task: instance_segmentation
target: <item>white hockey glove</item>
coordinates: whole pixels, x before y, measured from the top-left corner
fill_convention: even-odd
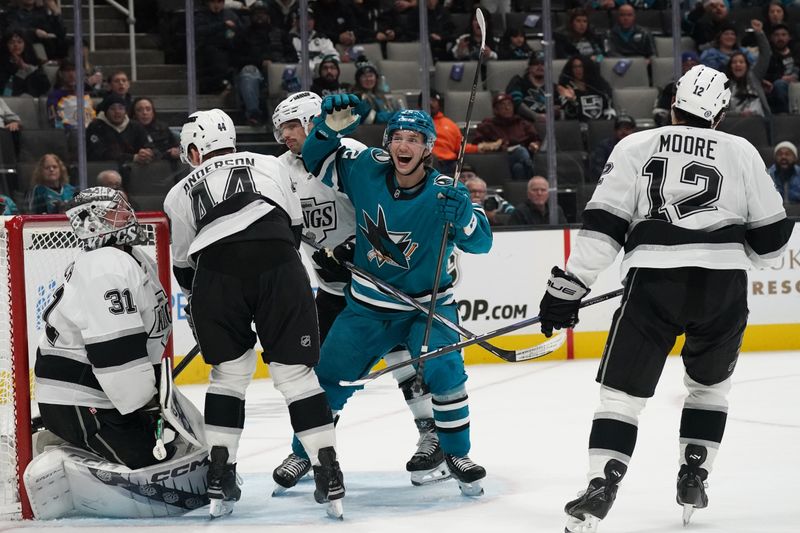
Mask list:
[[[553,329],[573,328],[578,322],[578,312],[583,297],[591,291],[578,278],[556,266],[551,269],[551,276],[547,283],[547,289],[540,303],[539,311],[541,330],[546,337],[552,336]]]

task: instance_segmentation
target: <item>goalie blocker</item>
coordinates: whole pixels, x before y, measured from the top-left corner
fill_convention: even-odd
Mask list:
[[[28,465],[24,475],[25,486],[35,518],[43,520],[75,516],[122,518],[143,518],[177,516],[210,503],[206,494],[206,478],[209,466],[208,447],[204,444],[203,419],[196,407],[173,386],[169,359],[162,360],[162,378],[159,392],[162,417],[168,428],[178,434],[173,443],[178,452],[169,460],[139,469],[131,469],[123,465],[112,463],[91,452],[68,445],[48,446]],[[40,441],[54,436],[45,430],[36,434]]]

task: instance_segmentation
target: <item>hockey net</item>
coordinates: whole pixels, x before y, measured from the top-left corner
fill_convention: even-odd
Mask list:
[[[22,483],[22,475],[32,457],[31,438],[31,411],[37,411],[33,387],[33,366],[37,345],[43,331],[43,312],[51,301],[54,291],[62,282],[64,271],[82,249],[65,216],[61,215],[23,216],[1,217],[0,232],[0,520],[33,518]],[[157,260],[161,282],[169,297],[171,279],[169,253],[169,226],[164,213],[136,213],[140,223],[146,229],[147,241],[143,248]],[[166,352],[171,355],[171,338]]]

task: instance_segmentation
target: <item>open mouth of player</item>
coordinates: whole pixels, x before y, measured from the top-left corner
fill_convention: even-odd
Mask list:
[[[397,158],[398,163],[402,166],[406,166],[410,165],[413,159],[413,155],[398,155]]]

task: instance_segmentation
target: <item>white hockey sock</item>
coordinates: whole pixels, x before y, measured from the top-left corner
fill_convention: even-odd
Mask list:
[[[270,363],[269,368],[275,387],[284,396],[288,407],[293,430],[303,446],[313,465],[319,466],[318,452],[321,448],[332,447],[336,445],[333,417],[324,392],[313,369],[305,365],[289,365],[277,363]]]
[[[635,397],[623,392],[601,385],[600,392],[600,403],[595,413],[590,437],[589,454],[589,470],[587,476],[588,480],[605,477],[604,469],[608,460],[615,459],[628,466],[633,450],[638,430],[638,417],[646,403],[646,398]]]
[[[415,419],[433,418],[433,411],[431,395],[426,384],[421,391],[415,390],[416,369],[411,365],[394,371],[393,376],[397,381],[399,386],[403,392],[406,402],[412,414]],[[391,352],[383,357],[387,365],[391,365],[400,362],[409,360],[412,357],[406,349]]]
[[[681,421],[679,444],[679,465],[686,464],[685,451],[687,444],[696,444],[706,448],[707,456],[701,467],[710,473],[721,442],[727,417],[728,405],[727,397],[731,388],[731,379],[729,378],[720,383],[708,386],[698,383],[686,374],[683,381],[689,392],[684,403]]]

